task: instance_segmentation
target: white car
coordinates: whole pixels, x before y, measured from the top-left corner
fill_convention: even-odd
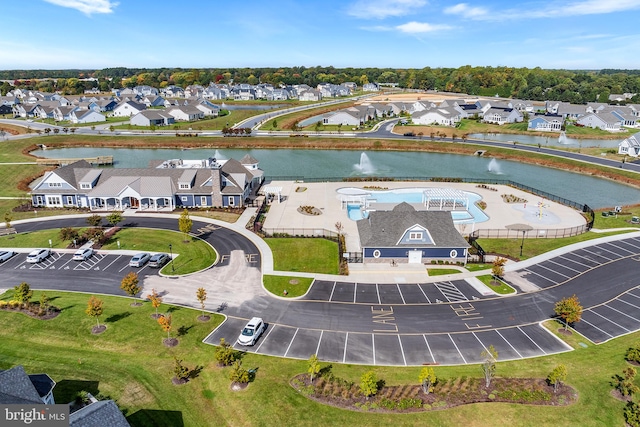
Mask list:
[[[94,254],[94,252],[92,248],[85,248],[83,249],[79,249],[75,252],[73,256],[73,260],[78,261],[85,261],[89,258]]]
[[[8,260],[16,254],[15,252],[11,251],[1,251],[0,254],[0,262],[3,262]]]
[[[29,253],[26,260],[29,263],[38,263],[42,261],[51,255],[51,251],[52,250],[44,248],[46,249],[37,249]]]
[[[262,319],[257,317],[253,317],[246,325],[243,329],[237,340],[238,343],[245,346],[250,346],[254,345],[257,340],[264,331],[266,327]]]
[[[142,267],[149,261],[151,257],[149,253],[139,253],[135,255],[134,255],[130,261],[129,266],[134,267]]]

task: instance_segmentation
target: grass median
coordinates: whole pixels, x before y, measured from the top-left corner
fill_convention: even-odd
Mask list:
[[[339,274],[338,247],[337,242],[321,238],[267,238],[266,241],[273,253],[274,263],[274,269],[278,271],[304,272],[326,274]]]

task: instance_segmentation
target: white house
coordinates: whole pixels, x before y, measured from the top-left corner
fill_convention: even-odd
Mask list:
[[[411,117],[414,124],[427,125],[434,124],[448,126],[455,126],[460,120],[460,113],[450,106],[446,108],[433,108],[426,110],[413,113]]]
[[[145,110],[133,116],[130,120],[130,124],[136,126],[166,126],[175,123],[174,117],[162,110]]]
[[[599,129],[611,132],[616,132],[621,130],[621,120],[617,117],[610,113],[604,112],[598,114],[590,113],[578,119],[576,123],[583,126],[593,128],[599,128]]]
[[[166,110],[168,114],[174,117],[176,121],[193,121],[198,120],[204,118],[204,112],[197,108],[192,106],[186,105],[188,106],[174,107]]]
[[[635,134],[627,138],[619,143],[619,148],[618,153],[624,155],[628,155],[628,156],[636,158],[640,156],[640,138]]]
[[[324,115],[322,121],[324,125],[341,125],[356,126],[360,125],[360,119],[357,112],[344,110],[340,110],[335,112],[329,113]]]
[[[546,115],[537,115],[532,118],[528,123],[527,129],[535,131],[552,132],[560,132],[564,123],[564,119],[561,115],[548,114]]]
[[[143,111],[146,109],[146,105],[133,101],[124,101],[114,108],[113,112],[113,116],[118,117],[130,117]]]
[[[489,123],[501,125],[509,123],[523,122],[523,116],[518,110],[511,108],[505,108],[491,107],[484,113],[483,120],[485,123]]]
[[[107,118],[102,114],[98,112],[91,110],[75,110],[69,113],[69,117],[71,122],[76,124],[80,123],[84,123],[105,122]]]

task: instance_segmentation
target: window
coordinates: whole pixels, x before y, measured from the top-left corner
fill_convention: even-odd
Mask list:
[[[181,199],[182,202],[186,202],[188,201],[188,197],[184,196],[182,196]]]
[[[207,204],[207,197],[205,196],[201,196],[201,206],[207,206],[208,202]]]
[[[36,196],[35,199],[35,204],[38,205],[43,205],[44,203],[44,197],[42,196]]]
[[[421,232],[410,232],[409,235],[409,240],[422,240],[423,238],[423,233]]]
[[[62,187],[62,183],[58,182],[49,182],[48,185],[50,187]]]
[[[60,197],[56,196],[50,196],[48,197],[47,198],[47,205],[61,205],[61,201]]]
[[[190,184],[186,183],[180,183],[179,186],[180,189],[191,189]]]
[[[230,206],[234,206],[234,202],[235,198],[233,197],[229,197],[228,200],[228,205]]]
[[[66,200],[66,204],[68,205],[72,205],[74,204],[74,200],[73,196],[67,196]]]
[[[90,189],[92,188],[90,183],[81,183],[80,186],[81,189]]]
[[[375,258],[379,258],[381,254],[380,250],[377,250],[377,249],[373,251],[373,257]]]

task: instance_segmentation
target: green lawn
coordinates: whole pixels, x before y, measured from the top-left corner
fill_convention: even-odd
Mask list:
[[[492,275],[484,275],[480,276],[477,276],[478,279],[496,293],[501,295],[505,295],[515,293],[515,290],[504,282],[500,280],[496,283]]]
[[[431,277],[432,276],[436,276],[461,273],[461,270],[456,269],[434,268],[427,268],[428,275]]]
[[[265,240],[273,252],[274,264],[274,269],[280,271],[303,272],[327,274],[339,274],[338,243],[336,242],[321,238],[267,238]]]
[[[63,241],[60,237],[60,229],[51,229],[39,231],[15,234],[0,237],[0,247],[9,248],[7,247],[22,248],[44,248],[51,247],[57,249],[67,248],[72,241]],[[77,229],[81,235],[83,229]],[[51,240],[51,246],[49,243]]]
[[[216,314],[207,324],[196,321],[200,311],[171,306],[174,337],[182,330],[179,346],[167,348],[161,342],[166,335],[149,315],[155,311],[149,302],[140,307],[132,307],[128,298],[100,296],[104,303],[104,313],[99,320],[108,326],[106,332],[96,337],[89,332],[96,321],[84,313],[89,295],[49,292],[53,304],[64,309],[57,318],[47,321],[34,320],[22,314],[0,311],[0,368],[5,369],[21,363],[29,373],[47,372],[58,384],[54,390],[56,402],[65,403],[73,399],[75,393],[84,390],[115,399],[126,414],[132,426],[283,426],[294,425],[303,427],[357,425],[371,426],[462,425],[475,427],[496,425],[554,427],[559,425],[602,426],[623,425],[623,403],[611,397],[610,377],[625,369],[624,352],[640,338],[640,333],[631,334],[598,346],[592,345],[562,354],[497,364],[496,376],[544,377],[560,362],[568,368],[567,383],[577,389],[580,397],[575,405],[564,407],[549,407],[496,403],[474,404],[442,411],[412,414],[359,413],[321,405],[294,391],[288,383],[293,376],[306,371],[307,361],[261,356],[249,352],[243,355],[243,367],[257,369],[256,379],[245,391],[234,392],[229,389],[229,368],[219,368],[214,361],[214,348],[200,342],[223,318]],[[358,383],[361,375],[371,369],[388,385],[417,384],[420,367],[395,368],[363,366],[332,363],[332,371],[335,375]],[[203,366],[199,376],[182,386],[171,385],[174,355],[190,368]],[[438,378],[481,377],[483,373],[478,365],[433,367]],[[159,311],[165,313],[171,308],[162,304]],[[38,300],[40,292],[35,292],[34,300]],[[6,293],[1,299],[11,299]]]
[[[292,298],[304,295],[308,290],[313,282],[313,278],[305,278],[289,276],[285,276],[263,275],[263,281],[264,285],[267,290],[277,296]],[[287,293],[284,293],[285,289]]]
[[[101,249],[106,250],[114,250],[119,248],[116,242],[120,241],[120,249],[127,250],[162,252],[170,253],[169,244],[174,256],[173,267],[170,262],[160,271],[164,274],[179,275],[191,273],[210,267],[216,260],[216,252],[210,245],[200,239],[189,236],[185,239],[184,233],[163,230],[139,228],[123,228]]]

